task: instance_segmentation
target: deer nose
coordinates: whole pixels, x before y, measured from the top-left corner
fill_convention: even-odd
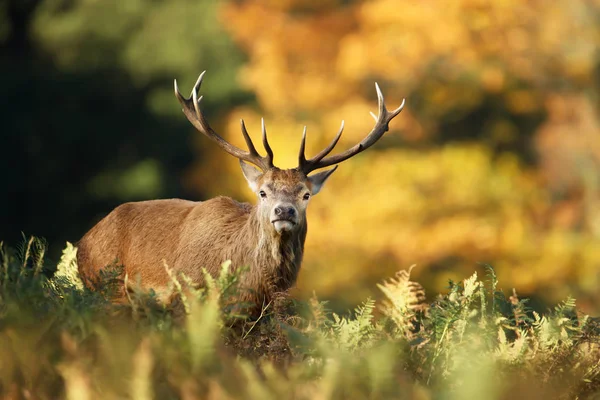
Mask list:
[[[277,206],[274,210],[275,215],[283,217],[291,217],[295,216],[296,212],[295,208],[292,206],[285,206],[279,205],[281,206]]]

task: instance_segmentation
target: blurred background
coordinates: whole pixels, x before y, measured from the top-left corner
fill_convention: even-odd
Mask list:
[[[373,127],[369,111],[376,111],[375,81],[381,85],[389,108],[396,108],[404,97],[408,103],[382,140],[368,151],[343,164],[310,206],[306,258],[295,295],[330,299],[334,308],[347,308],[377,292],[375,283],[415,263],[414,277],[428,289],[430,297],[446,288],[448,279],[460,280],[482,269],[478,262],[493,264],[506,291],[515,286],[521,295],[531,295],[540,308],[573,294],[585,312],[600,313],[600,127],[598,101],[600,82],[600,0],[409,1],[389,0],[269,0],[265,1],[147,0],[0,0],[0,172],[0,238],[14,247],[23,233],[47,237],[56,260],[65,241],[76,241],[115,206],[126,201],[174,197],[202,200],[221,193],[254,202],[235,160],[195,131],[181,113],[171,88],[175,77],[186,95],[201,71],[208,70],[203,87],[204,108],[214,128],[235,144],[243,146],[238,119],[245,118],[249,130],[256,138],[264,115],[278,167],[295,167],[302,126],[308,125],[308,154],[319,151],[336,133],[342,118],[347,122],[340,150],[355,144]]]

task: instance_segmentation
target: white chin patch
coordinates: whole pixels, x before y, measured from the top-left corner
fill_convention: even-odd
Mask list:
[[[273,224],[277,232],[280,233],[292,230],[294,225],[292,222],[280,220],[281,221],[275,221]]]

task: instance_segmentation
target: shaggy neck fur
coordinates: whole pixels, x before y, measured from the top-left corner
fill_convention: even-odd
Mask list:
[[[264,294],[280,292],[288,289],[294,284],[298,275],[302,260],[304,244],[307,232],[307,225],[304,218],[294,231],[278,234],[268,219],[260,215],[260,210],[255,206],[251,211],[248,219],[246,235],[255,238],[256,242],[250,252],[253,259],[251,265],[252,273],[260,276],[260,285]]]

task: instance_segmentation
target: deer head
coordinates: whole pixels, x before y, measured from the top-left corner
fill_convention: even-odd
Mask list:
[[[300,171],[295,169],[283,170],[276,168],[272,168],[264,172],[258,170],[244,161],[240,161],[243,173],[250,187],[256,194],[258,198],[257,211],[260,216],[259,220],[268,222],[267,230],[270,224],[277,234],[295,231],[306,224],[305,218],[307,206],[311,197],[317,193],[329,175],[333,172],[335,168],[308,177]]]
[[[175,93],[187,118],[197,130],[212,140],[228,153],[239,159],[243,173],[250,187],[258,197],[257,212],[264,229],[270,230],[279,235],[295,232],[306,225],[306,209],[310,198],[319,192],[327,179],[337,169],[336,165],[365,150],[379,140],[388,129],[389,122],[402,111],[405,101],[394,111],[387,111],[379,86],[375,83],[378,98],[379,115],[371,114],[375,120],[375,125],[371,131],[362,141],[351,148],[339,154],[328,156],[340,139],[344,126],[343,120],[339,131],[330,144],[313,158],[305,159],[306,127],[305,126],[300,146],[298,167],[292,169],[284,170],[275,167],[273,163],[273,152],[268,142],[264,120],[262,120],[262,140],[267,156],[261,156],[257,151],[247,131],[243,120],[241,120],[241,131],[248,147],[248,151],[237,148],[225,140],[211,128],[199,107],[202,99],[198,94],[205,72],[203,71],[192,90],[190,98],[184,98],[179,91],[176,79],[174,85]],[[334,165],[336,167],[310,175],[313,171]],[[256,165],[258,169],[247,163]]]

